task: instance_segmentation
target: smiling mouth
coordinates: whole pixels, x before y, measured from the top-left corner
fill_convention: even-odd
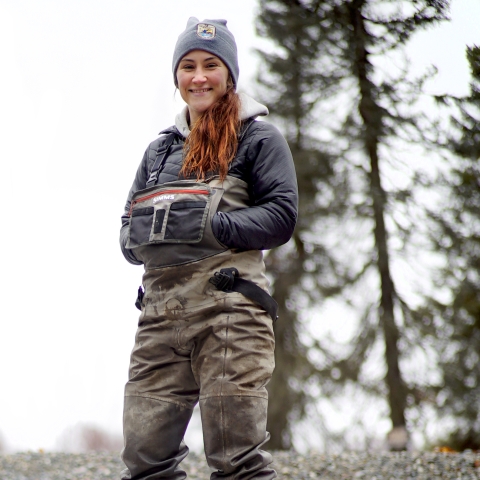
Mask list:
[[[205,93],[213,89],[209,88],[204,88],[202,89],[190,89],[190,92],[193,93]]]

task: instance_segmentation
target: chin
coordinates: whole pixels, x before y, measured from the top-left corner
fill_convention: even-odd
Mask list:
[[[214,102],[212,102],[207,105],[203,104],[204,105],[192,105],[195,111],[200,115],[201,115],[206,111],[212,106]]]

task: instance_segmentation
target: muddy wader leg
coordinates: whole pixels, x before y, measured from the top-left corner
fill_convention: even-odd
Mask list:
[[[267,466],[273,462],[271,454],[261,449],[262,445],[267,442],[270,436],[266,431],[267,407],[267,400],[262,398],[243,396],[223,396],[210,398],[200,401],[201,415],[204,434],[205,452],[211,467],[219,470],[211,475],[211,480],[221,479],[240,480],[261,479],[268,480],[276,478],[276,472]]]
[[[127,468],[122,473],[121,480],[155,480],[159,479],[182,480],[186,478],[186,473],[177,466],[188,455],[188,449],[183,441],[184,435],[195,405],[198,400],[198,387],[191,370],[190,351],[178,350],[178,329],[163,318],[153,321],[140,321],[130,361],[129,378],[125,388],[124,409],[124,446],[122,458]]]
[[[218,471],[211,474],[211,479],[248,480],[258,479],[269,480],[278,477],[270,466],[273,456],[260,448],[270,438],[266,430],[268,395],[265,387],[271,377],[274,367],[274,338],[272,320],[262,309],[248,302],[239,300],[235,296],[229,310],[209,318],[208,325],[197,337],[197,344],[192,356],[192,367],[200,388],[200,407],[204,439],[205,453],[209,466]]]
[[[175,404],[159,400],[137,396],[126,396],[125,400],[124,417],[124,428],[125,446],[122,452],[122,458],[127,468],[122,473],[121,480],[155,480],[159,479],[182,480],[186,478],[186,473],[177,466],[187,455],[189,450],[183,441],[184,434],[192,414],[192,410]]]

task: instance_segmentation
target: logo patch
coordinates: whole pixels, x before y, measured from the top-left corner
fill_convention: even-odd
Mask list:
[[[159,196],[154,198],[152,202],[154,204],[162,200],[174,200],[175,196],[176,195],[161,195]]]
[[[214,25],[201,23],[197,25],[197,36],[204,39],[213,39],[216,35],[216,29]]]

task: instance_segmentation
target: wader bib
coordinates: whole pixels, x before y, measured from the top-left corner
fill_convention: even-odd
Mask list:
[[[124,431],[125,445],[121,456],[127,467],[120,477],[124,480],[186,479],[186,473],[178,466],[188,452],[183,437],[195,405],[200,402],[205,451],[208,463],[215,470],[210,479],[274,479],[277,473],[269,467],[272,456],[260,448],[269,438],[266,428],[268,396],[265,387],[271,377],[274,367],[274,338],[272,316],[259,303],[234,290],[234,277],[218,285],[210,281],[227,271],[260,289],[267,296],[268,282],[266,278],[262,252],[257,250],[235,251],[217,241],[211,228],[212,218],[217,211],[228,212],[249,206],[247,183],[237,178],[228,176],[222,183],[215,177],[205,182],[183,180],[150,186],[134,194],[131,204],[127,247],[133,249],[135,256],[144,263],[143,290],[138,300],[141,313],[129,370],[129,379],[125,388]]]

